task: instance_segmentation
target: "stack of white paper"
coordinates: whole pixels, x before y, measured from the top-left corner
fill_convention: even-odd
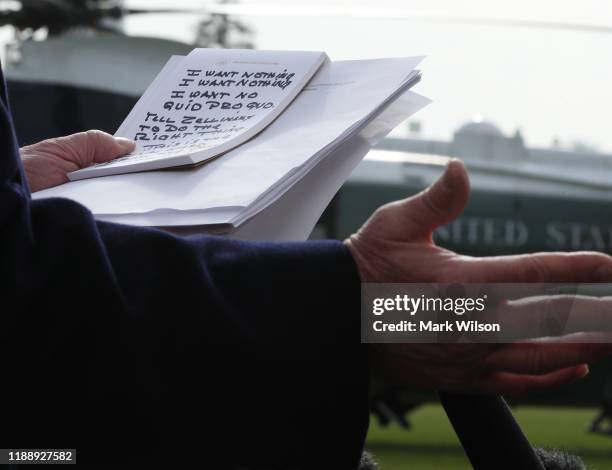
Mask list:
[[[135,152],[112,161],[95,165],[69,173],[69,179],[73,180],[198,164],[219,156],[252,138],[268,126],[289,106],[317,72],[329,59],[325,53],[308,51],[259,51],[239,49],[196,48],[187,56],[176,56],[169,61],[146,91],[115,134],[136,140],[137,148]]]
[[[342,183],[375,142],[406,118],[426,105],[430,101],[408,90],[421,78],[416,68],[422,57],[411,58],[332,62],[325,65],[281,116],[255,138],[201,167],[117,175],[74,182],[36,193],[34,197],[68,197],[88,207],[98,219],[128,224],[165,227],[184,232],[212,232],[229,233],[239,238],[305,239],[318,218]]]

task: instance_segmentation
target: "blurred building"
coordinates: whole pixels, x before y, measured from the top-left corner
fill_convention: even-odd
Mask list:
[[[380,204],[418,192],[433,182],[441,172],[444,164],[451,157],[462,159],[468,168],[472,186],[471,202],[462,217],[448,226],[440,229],[436,235],[441,244],[466,253],[485,255],[546,250],[594,250],[612,253],[612,155],[593,152],[586,148],[571,150],[556,148],[529,148],[519,132],[507,137],[491,121],[475,120],[461,126],[450,141],[408,138],[387,138],[358,167],[338,196],[333,217],[335,224],[333,234],[339,237],[345,236],[357,227]]]

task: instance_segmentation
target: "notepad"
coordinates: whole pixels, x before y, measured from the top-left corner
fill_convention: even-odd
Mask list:
[[[404,120],[428,104],[430,100],[410,91],[422,77],[417,67],[424,57],[413,57],[365,60],[333,61],[325,63],[286,110],[257,136],[203,165],[188,169],[171,168],[161,171],[148,171],[75,181],[34,193],[32,198],[62,197],[71,199],[87,207],[98,220],[135,225],[160,227],[180,233],[215,233],[233,237],[276,240],[305,239],[334,194],[371,147]],[[177,56],[171,58],[149,89],[155,88],[160,77],[179,66],[185,58]]]
[[[200,164],[219,156],[253,138],[273,122],[294,100],[328,58],[324,52],[297,51],[262,51],[235,49],[195,49],[187,56],[181,58],[163,69],[135,106],[115,135],[135,140],[137,144],[136,151],[115,160],[72,172],[68,174],[70,181],[102,176]]]

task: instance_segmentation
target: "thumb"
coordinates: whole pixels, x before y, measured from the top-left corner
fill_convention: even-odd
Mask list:
[[[131,152],[135,147],[135,143],[128,139],[113,136],[104,132],[97,130],[91,130],[79,133],[57,139],[56,143],[69,150],[66,156],[71,159],[81,168],[97,163],[102,163],[113,159]]]
[[[448,163],[443,174],[428,188],[414,196],[399,202],[399,206],[410,222],[407,235],[412,239],[426,238],[431,241],[432,232],[437,228],[452,221],[459,216],[467,204],[470,190],[469,179],[464,165],[460,160],[451,159]]]

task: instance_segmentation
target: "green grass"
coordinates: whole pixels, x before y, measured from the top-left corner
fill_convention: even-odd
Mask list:
[[[366,447],[373,453],[380,464],[382,470],[419,470],[423,469],[448,470],[467,470],[471,468],[441,406],[437,405],[424,405],[409,415],[414,428],[408,431],[395,427],[381,428],[373,418]],[[612,438],[590,434],[585,431],[590,421],[596,414],[596,409],[529,407],[516,408],[513,412],[530,440],[535,446],[561,448],[581,456],[591,470],[604,470],[612,468]]]

